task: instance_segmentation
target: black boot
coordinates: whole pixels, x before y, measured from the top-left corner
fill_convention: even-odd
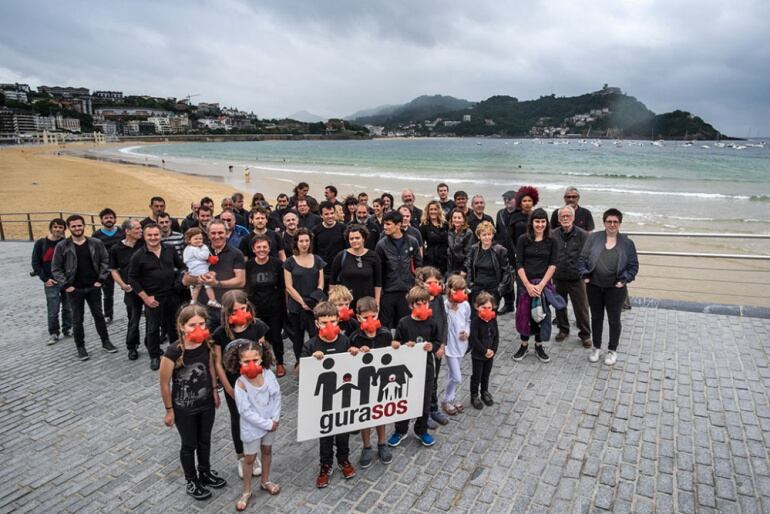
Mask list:
[[[478,395],[472,395],[470,400],[473,407],[479,410],[483,408],[483,404]]]

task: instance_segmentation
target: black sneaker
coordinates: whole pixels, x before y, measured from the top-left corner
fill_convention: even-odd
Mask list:
[[[85,347],[79,346],[77,348],[78,358],[82,361],[90,360],[89,359],[89,355],[86,350]]]
[[[111,316],[105,316],[105,323],[108,325],[112,324],[113,320],[113,317]]]
[[[204,487],[210,487],[215,489],[219,489],[223,487],[227,484],[226,480],[219,476],[216,471],[212,470],[207,471],[199,471],[199,478],[200,484]]]
[[[477,395],[472,395],[470,401],[473,407],[479,410],[483,409],[483,404]]]
[[[186,490],[187,494],[191,496],[195,499],[201,501],[209,498],[213,495],[210,490],[204,487],[196,480],[188,480],[186,486]]]
[[[72,334],[71,329],[64,329],[62,332],[62,337],[71,337]]]
[[[543,362],[549,362],[550,358],[546,352],[541,344],[536,344],[535,347],[535,351],[537,355],[538,358]]]
[[[105,342],[102,345],[103,350],[109,353],[116,353],[118,350],[109,340]]]
[[[157,357],[153,357],[152,359],[151,357],[150,368],[151,370],[156,371],[159,369],[160,365],[160,359]]]
[[[128,359],[134,361],[132,360],[137,360],[139,355],[137,350],[136,348],[132,348],[128,350]]]
[[[487,406],[491,406],[495,403],[494,402],[492,395],[487,391],[483,391],[482,393],[481,391],[481,399]]]
[[[518,350],[512,357],[513,360],[518,362],[519,361],[523,360],[523,358],[527,355],[528,351],[528,345],[524,345],[522,344]]]

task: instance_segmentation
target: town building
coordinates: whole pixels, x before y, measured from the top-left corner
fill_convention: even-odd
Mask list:
[[[114,102],[123,100],[123,93],[120,91],[94,91],[92,96],[98,100]]]
[[[80,87],[81,88],[73,87],[51,86],[38,86],[38,92],[51,95],[55,97],[68,97],[72,98],[83,97],[88,97],[90,93],[88,88]]]

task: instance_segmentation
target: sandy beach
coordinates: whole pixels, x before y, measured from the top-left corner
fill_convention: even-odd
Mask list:
[[[161,170],[162,163],[149,161],[145,163],[135,159],[134,165],[76,157],[72,152],[94,154],[95,145],[80,144],[61,149],[57,146],[9,147],[0,149],[0,199],[3,213],[50,212],[70,212],[95,213],[108,205],[121,215],[147,215],[149,197],[159,195],[166,199],[168,212],[180,218],[188,213],[190,201],[208,195],[218,202],[239,189],[249,196],[254,191],[262,191],[271,201],[280,192],[290,193],[295,181],[276,171],[260,170],[252,173],[248,183],[244,180],[242,167],[228,177],[227,163],[222,163],[221,175],[208,177],[203,168],[170,161]],[[770,262],[727,259],[705,259],[640,256],[642,271],[630,288],[633,296],[725,304],[751,305],[770,307],[769,286]],[[638,250],[732,253],[732,245],[724,241],[650,238],[637,237],[636,242]],[[7,239],[27,239],[27,224],[7,222],[24,217],[3,215],[3,228]],[[39,221],[33,224],[35,238],[45,234],[51,214],[33,217]],[[311,184],[311,194],[320,199],[325,184],[311,175],[301,178]],[[108,150],[104,158],[121,158],[116,149],[124,145],[98,146],[99,153]],[[370,184],[356,184],[357,189],[375,192],[372,186],[378,177],[372,176]],[[397,191],[403,186],[399,184],[384,184],[388,190]],[[337,184],[342,193],[351,188]]]

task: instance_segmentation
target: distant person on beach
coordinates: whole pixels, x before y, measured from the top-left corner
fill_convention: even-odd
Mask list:
[[[343,205],[337,198],[338,193],[338,189],[333,185],[329,185],[324,188],[324,195],[325,201],[332,203],[334,205]]]
[[[422,210],[414,204],[415,200],[415,196],[412,190],[406,189],[402,191],[401,198],[402,204],[408,208],[410,212],[411,216],[410,222],[416,229],[419,225],[420,220],[422,217]]]
[[[601,350],[604,316],[606,310],[609,326],[609,347],[604,361],[606,365],[614,365],[617,359],[617,349],[622,328],[620,315],[626,295],[626,284],[634,280],[639,270],[639,264],[635,245],[632,240],[620,232],[623,215],[618,209],[610,208],[604,212],[602,217],[605,229],[589,235],[581,254],[579,265],[580,276],[585,280],[591,315],[591,324],[594,348],[589,358],[590,362],[598,362],[601,355]]]
[[[296,207],[298,214],[299,226],[311,230],[321,223],[321,217],[315,213],[311,212],[310,207],[306,199],[301,199],[297,201]]]
[[[592,348],[588,301],[585,284],[581,278],[579,267],[580,256],[588,236],[587,232],[574,224],[575,212],[571,205],[566,205],[558,210],[560,225],[553,229],[552,234],[558,245],[559,250],[556,271],[554,275],[554,284],[558,293],[567,301],[571,300],[578,330],[578,335],[584,348]],[[570,330],[567,308],[556,311],[556,320],[559,332],[555,338],[555,342],[562,342],[569,336]]]
[[[166,206],[165,200],[159,196],[155,196],[150,199],[149,206],[152,214],[141,221],[143,229],[148,223],[157,223],[157,217],[161,212],[165,212]],[[180,232],[181,228],[176,219],[172,217],[171,219],[172,225],[172,229],[175,231]]]
[[[175,288],[177,273],[185,268],[183,261],[174,250],[162,244],[160,229],[156,223],[145,225],[143,233],[145,245],[132,255],[129,267],[128,282],[133,290],[141,299],[145,305],[146,331],[145,343],[150,357],[150,368],[155,371],[159,368],[161,354],[161,326],[171,342],[175,341],[177,336],[176,332],[175,317],[179,304],[179,297]]]
[[[182,221],[180,227],[182,232],[186,232],[186,230],[197,224],[197,212],[202,202],[197,201],[193,201],[190,206],[191,212],[187,214]]]
[[[43,281],[46,300],[49,339],[47,344],[52,345],[59,341],[60,329],[62,337],[67,337],[71,334],[72,322],[72,315],[67,295],[62,287],[53,277],[51,266],[56,246],[64,237],[66,229],[66,222],[60,218],[54,218],[49,223],[49,234],[45,237],[37,240],[33,247],[31,263],[34,275]],[[61,310],[61,326],[59,322],[59,314]]]
[[[158,215],[158,220],[157,224],[160,230],[161,242],[164,246],[170,248],[182,259],[183,252],[185,245],[184,236],[181,232],[173,231],[171,227],[171,217],[166,213],[162,213]]]
[[[422,217],[419,229],[423,243],[423,260],[425,266],[431,266],[440,270],[442,274],[446,274],[447,269],[448,251],[448,227],[444,213],[439,201],[433,200],[427,204]]]
[[[93,236],[103,242],[108,256],[113,246],[122,240],[125,234],[121,228],[115,225],[117,216],[114,210],[105,207],[99,214],[102,227],[94,231]],[[114,289],[115,283],[110,274],[102,284],[103,308],[106,323],[111,324],[114,316]]]
[[[84,361],[90,359],[85,347],[84,318],[84,307],[87,302],[104,350],[114,354],[117,350],[110,341],[101,305],[101,285],[109,273],[108,255],[101,241],[85,236],[85,220],[81,215],[73,214],[65,220],[71,236],[58,242],[55,248],[51,268],[52,277],[68,295],[73,320],[73,333],[79,360]]]
[[[109,257],[110,271],[114,281],[124,292],[124,303],[127,315],[126,345],[129,360],[137,360],[140,340],[140,332],[139,327],[142,314],[143,301],[133,290],[129,282],[129,267],[133,254],[144,246],[141,225],[138,220],[129,218],[122,223],[122,229],[125,235],[123,240],[119,242],[111,248]]]
[[[438,184],[437,189],[437,193],[439,198],[439,202],[444,213],[447,218],[449,214],[455,207],[455,203],[449,196],[449,188],[447,184],[442,182]]]
[[[249,167],[245,167],[243,172],[244,180],[246,183],[250,183],[250,171]]]
[[[484,197],[481,195],[474,195],[471,202],[471,210],[468,217],[468,224],[471,231],[475,233],[478,226],[481,222],[486,221],[490,223],[494,226],[494,221],[491,216],[484,212],[486,204]],[[499,297],[495,300],[499,301]]]
[[[466,192],[461,190],[459,190],[454,193],[453,199],[454,197],[455,208],[460,210],[466,218],[466,223],[469,219],[470,213],[470,209],[468,205],[468,196]]]
[[[516,207],[515,196],[517,192],[510,190],[503,193],[502,197],[505,206],[497,212],[495,226],[496,230],[495,241],[507,249],[511,270],[515,270],[515,249],[509,231],[509,227],[511,219]],[[504,314],[514,310],[514,293],[512,291],[503,295],[504,304],[497,313]]]
[[[576,187],[572,186],[566,189],[563,197],[565,204],[573,208],[575,214],[574,219],[574,225],[590,233],[595,229],[592,213],[587,209],[578,205],[580,195]],[[552,214],[551,219],[551,227],[559,227],[559,215],[560,209],[556,209]]]
[[[234,166],[232,165],[228,165],[228,169],[229,173],[232,173],[233,171]]]
[[[309,195],[309,185],[305,182],[300,182],[293,190],[293,196],[289,200],[290,206],[298,208],[300,200],[306,200],[311,213],[318,214],[319,212],[319,205],[316,199]]]

